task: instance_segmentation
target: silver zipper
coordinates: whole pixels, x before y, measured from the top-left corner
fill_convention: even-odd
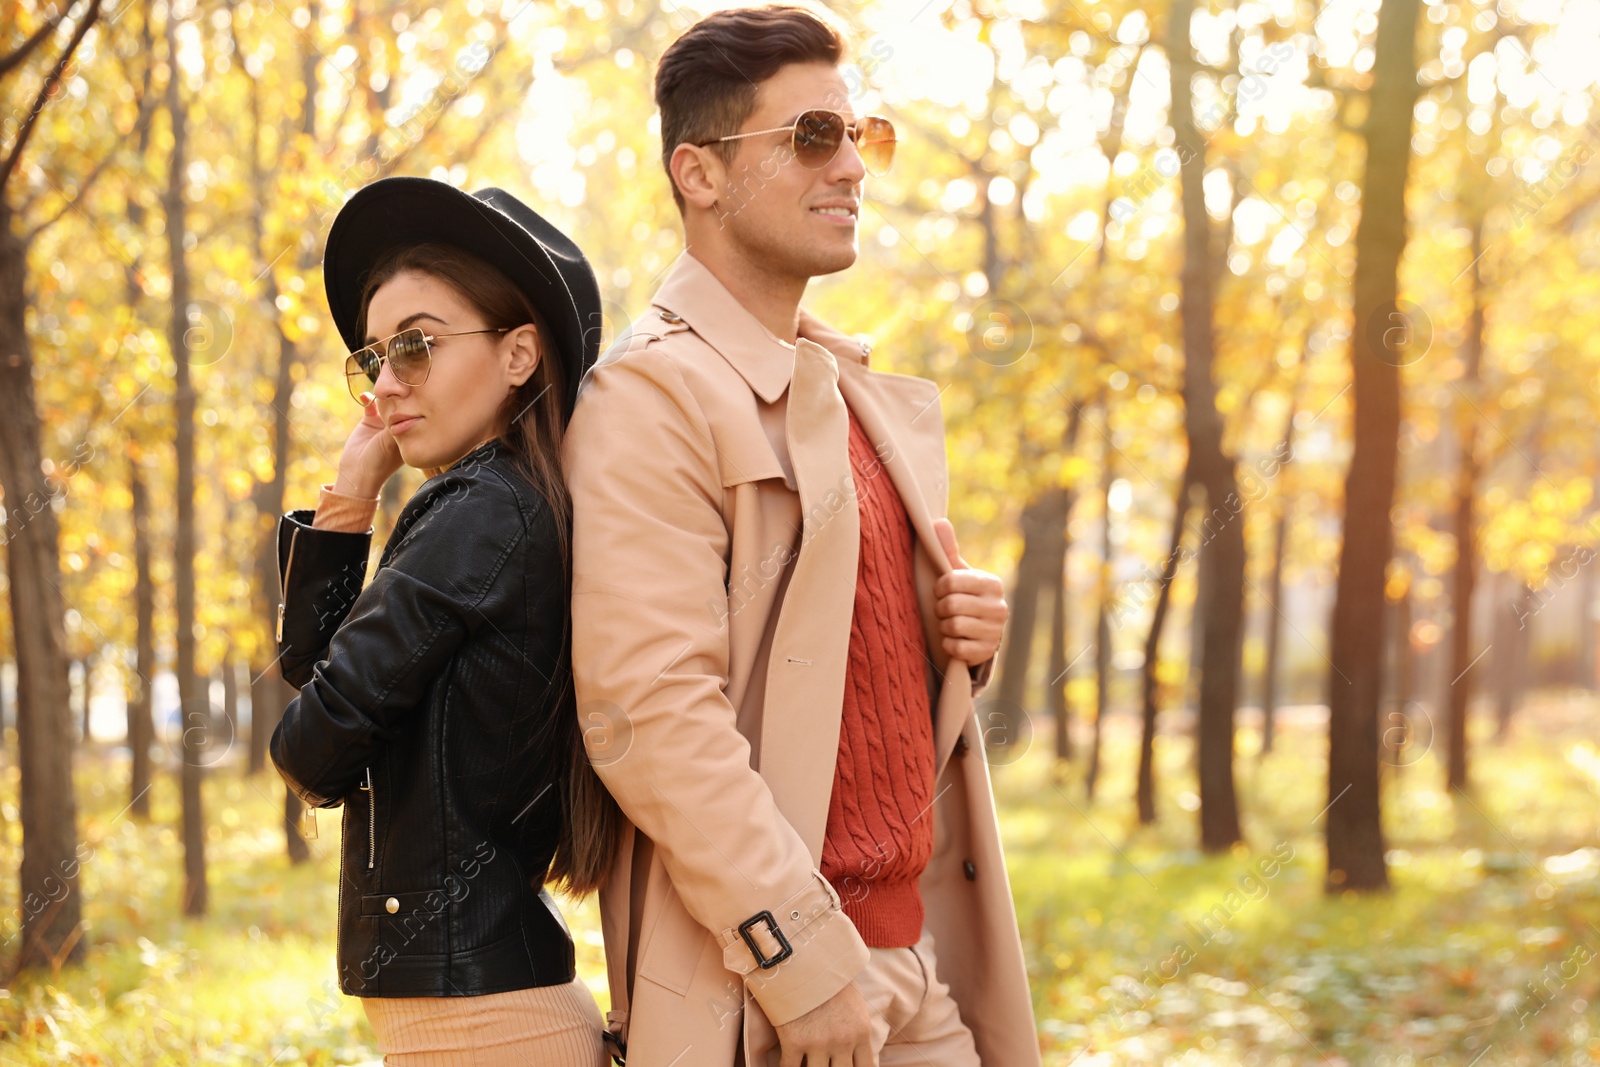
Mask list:
[[[282,582],[283,588],[283,597],[277,607],[276,636],[276,641],[281,644],[283,635],[283,631],[287,593],[289,586],[289,579],[292,568],[294,550],[300,527],[296,524],[291,533],[291,542],[288,559],[286,563]]]
[[[372,870],[375,866],[376,828],[375,811],[375,797],[370,766],[366,770],[366,781],[359,787],[369,793],[369,854],[367,869]]]

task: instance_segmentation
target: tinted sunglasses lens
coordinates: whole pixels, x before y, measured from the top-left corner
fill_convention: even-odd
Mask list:
[[[419,385],[425,380],[429,361],[429,350],[424,331],[414,328],[403,331],[390,340],[388,348],[388,360],[397,379],[407,385]]]
[[[798,118],[793,134],[793,145],[796,157],[804,166],[814,169],[821,168],[831,161],[838,150],[843,138],[845,127],[842,117],[834,113],[820,110],[803,112]]]
[[[857,148],[867,170],[871,173],[878,175],[886,173],[892,164],[896,143],[895,127],[886,119],[874,116],[863,119],[857,127]]]
[[[360,402],[361,394],[375,384],[381,369],[381,362],[376,352],[370,347],[351,354],[347,357],[345,371],[349,390],[353,398]]]

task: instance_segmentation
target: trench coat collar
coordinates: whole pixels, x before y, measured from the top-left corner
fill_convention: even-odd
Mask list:
[[[671,322],[679,318],[734,366],[764,403],[773,403],[786,391],[793,374],[795,347],[774,336],[738,301],[705,265],[685,250],[671,268],[651,303]],[[838,360],[865,364],[871,346],[822,323],[803,308],[799,309],[799,343],[810,341],[828,350]]]

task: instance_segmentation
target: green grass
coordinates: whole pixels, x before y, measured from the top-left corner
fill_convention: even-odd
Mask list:
[[[1377,896],[1323,894],[1326,737],[1305,729],[1281,735],[1277,751],[1260,761],[1256,733],[1241,729],[1236,772],[1247,844],[1220,858],[1196,853],[1197,817],[1176,801],[1194,787],[1188,738],[1159,739],[1160,822],[1138,829],[1132,804],[1134,737],[1130,728],[1109,732],[1098,803],[1086,804],[1079,769],[1062,775],[1037,753],[994,774],[1047,1065],[1156,1064],[1473,1064],[1594,1064],[1600,1055],[1600,850],[1546,866],[1547,859],[1600,845],[1600,779],[1581,769],[1597,731],[1594,699],[1550,698],[1524,717],[1505,746],[1474,738],[1475,796],[1457,806],[1441,788],[1443,767],[1428,753],[1384,780],[1385,828],[1393,890]],[[1262,862],[1291,852],[1293,857],[1263,878]]]
[[[182,865],[176,781],[164,774],[152,789],[152,822],[143,825],[125,813],[127,765],[90,755],[79,761],[80,834],[94,853],[81,866],[90,949],[85,966],[22,981],[0,995],[0,1064],[166,1065],[314,1065],[376,1063],[380,1059],[358,1001],[342,996],[336,987],[333,937],[337,894],[339,813],[321,812],[311,862],[295,867],[288,862],[281,830],[282,787],[274,774],[245,780],[232,770],[216,770],[206,782],[210,913],[203,921],[179,916]],[[595,902],[563,906],[577,938],[581,972],[605,1004],[604,967]],[[15,822],[16,770],[12,766],[3,780],[5,856],[0,867],[14,872],[20,853],[20,831]],[[13,876],[0,887],[0,906],[15,916],[17,889]]]
[[[1393,892],[1375,897],[1325,897],[1321,840],[1325,739],[1311,728],[1288,729],[1272,757],[1257,759],[1255,735],[1241,730],[1237,771],[1247,844],[1220,858],[1197,853],[1188,739],[1173,735],[1159,740],[1161,822],[1140,830],[1132,817],[1132,724],[1109,728],[1098,801],[1084,800],[1080,766],[1062,772],[1044,753],[1045,737],[1019,762],[994,772],[1047,1065],[1118,1064],[1596,1064],[1600,1052],[1600,850],[1546,863],[1600,844],[1600,783],[1594,698],[1547,697],[1525,715],[1506,746],[1477,739],[1474,800],[1456,805],[1439,788],[1441,769],[1430,753],[1385,781]],[[333,986],[338,819],[322,813],[312,863],[291,867],[277,826],[282,792],[270,774],[251,780],[220,768],[207,780],[211,915],[197,922],[178,916],[181,869],[175,781],[165,774],[152,792],[154,820],[141,824],[126,814],[126,765],[85,753],[79,764],[80,834],[93,853],[82,866],[89,948],[84,966],[21,981],[0,994],[0,1064],[261,1065],[376,1063],[378,1056],[359,1006]],[[579,943],[580,969],[604,1007],[606,1001],[596,908],[592,900],[564,907]],[[15,767],[0,776],[0,869],[14,872],[19,853]],[[13,915],[17,886],[0,881],[0,908]]]

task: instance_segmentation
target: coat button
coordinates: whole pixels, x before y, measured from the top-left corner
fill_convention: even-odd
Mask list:
[[[385,909],[390,914],[396,914],[399,909],[399,902],[397,898],[393,897],[389,897],[385,903]],[[968,867],[971,866],[969,861]],[[969,873],[969,878],[972,876]]]
[[[969,743],[964,735],[958,735],[954,750],[954,755],[958,757],[963,757],[967,755],[970,747]]]
[[[659,313],[662,320],[670,324],[678,324],[683,322],[683,319],[676,313],[666,310],[661,310]]]
[[[974,862],[969,859],[963,862],[963,867],[964,875],[968,881],[975,881],[977,874]]]

